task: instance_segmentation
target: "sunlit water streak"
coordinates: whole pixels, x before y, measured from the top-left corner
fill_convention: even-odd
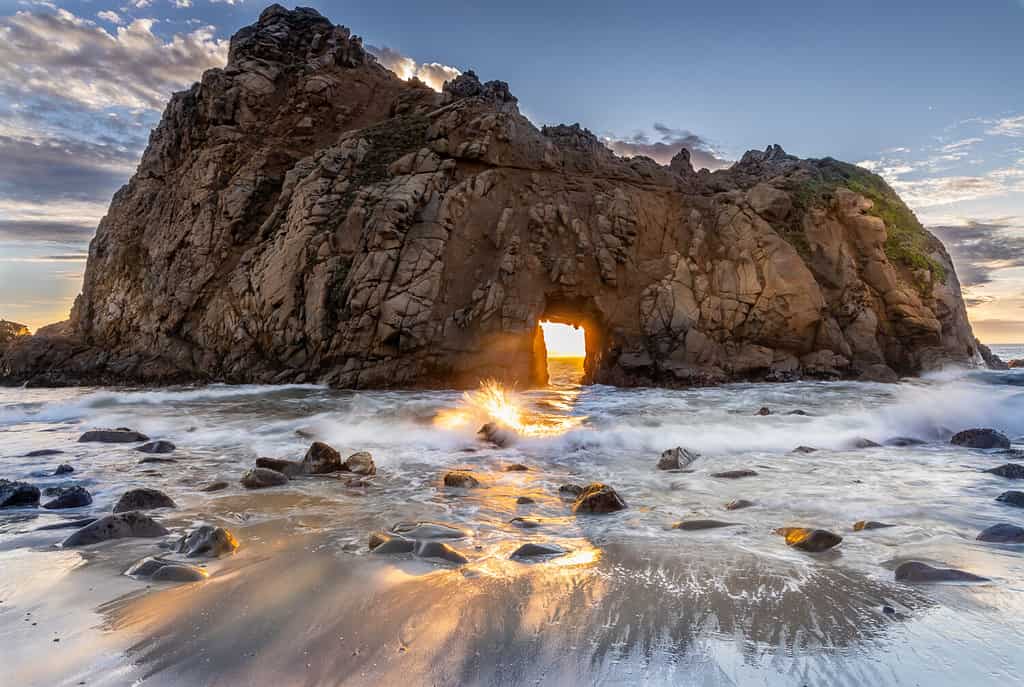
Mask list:
[[[578,362],[552,370],[552,386],[537,390],[351,392],[310,385],[124,390],[0,390],[1,476],[46,486],[78,482],[94,493],[93,506],[68,512],[17,509],[0,514],[0,648],[15,684],[119,684],[146,673],[146,684],[334,684],[340,674],[351,684],[598,684],[1007,684],[1022,671],[1022,548],[974,542],[978,530],[998,522],[1024,523],[1024,517],[993,498],[1013,484],[979,471],[1017,457],[950,447],[949,434],[969,426],[996,426],[1017,442],[1024,433],[1024,372],[947,372],[895,385],[808,382],[680,390],[580,387]],[[127,541],[76,553],[55,548],[67,532],[36,529],[63,518],[108,511],[123,491],[136,485],[163,489],[180,507],[158,515],[173,530],[204,521],[229,526],[243,543],[234,558],[210,563],[211,578],[200,587],[146,587],[119,574],[155,548],[150,540]],[[369,489],[351,488],[330,477],[295,480],[285,488],[247,493],[236,480],[258,455],[299,459],[314,437],[348,452],[370,450],[380,470]],[[470,530],[471,538],[456,544],[471,560],[462,570],[411,560],[382,560],[366,553],[366,535],[403,519],[448,521]],[[178,444],[173,465],[141,465],[134,447],[78,443],[81,430],[106,426],[129,426]],[[984,587],[911,588],[892,582],[892,567],[910,558],[963,567],[995,580]],[[574,517],[556,487],[592,479],[614,484],[631,508],[615,516]],[[787,549],[772,528],[811,524],[841,533],[846,540],[833,555],[811,556]],[[529,566],[507,558],[525,540],[561,544],[571,554]],[[653,469],[660,451],[678,444],[702,454],[689,473],[664,473]],[[454,467],[474,469],[485,487],[465,492],[443,489],[440,474]],[[685,516],[726,520],[738,526],[704,533],[669,531],[667,525]],[[480,442],[476,430],[495,420],[519,435],[504,449]],[[898,437],[922,440],[922,445],[851,449],[858,437],[884,443]],[[897,524],[892,529],[853,534],[852,523],[865,517]],[[710,473],[743,467],[760,473],[746,480],[717,480]],[[725,512],[723,504],[740,497],[756,501],[752,509]],[[524,531],[508,523],[515,516],[535,518],[541,527]],[[212,495],[197,490],[217,478],[234,486]],[[65,454],[29,459],[25,452],[56,447]],[[61,461],[76,466],[70,477],[51,476]],[[48,661],[58,627],[62,661]],[[898,608],[899,621],[880,613],[883,603]],[[509,463],[526,464],[529,472],[502,472]],[[797,446],[814,446],[816,453],[792,453]],[[28,610],[40,625],[24,622]]]

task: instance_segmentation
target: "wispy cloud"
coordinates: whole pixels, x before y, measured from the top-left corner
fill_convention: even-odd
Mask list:
[[[653,134],[643,131],[638,131],[629,136],[607,135],[604,141],[612,151],[623,157],[646,156],[661,164],[668,164],[681,149],[686,148],[691,153],[691,163],[695,169],[706,168],[713,171],[731,165],[732,161],[726,159],[713,144],[703,137],[688,130],[669,126],[656,121],[652,126]]]
[[[985,132],[991,135],[1015,137],[1024,137],[1024,115],[1018,115],[994,120],[991,122],[991,126]]]
[[[421,63],[391,48],[384,46],[380,47],[367,44],[366,50],[378,60],[382,66],[392,71],[403,80],[417,78],[435,91],[441,91],[445,81],[452,80],[462,73],[454,67],[435,62]]]
[[[943,241],[955,261],[961,283],[966,287],[970,287],[990,283],[999,271],[1014,268],[1024,267],[1024,217],[1007,217],[984,221],[968,219],[959,225],[934,226],[930,229]]]

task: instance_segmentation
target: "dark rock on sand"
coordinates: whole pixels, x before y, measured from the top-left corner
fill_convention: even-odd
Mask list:
[[[152,538],[167,535],[169,531],[152,518],[135,510],[103,517],[75,532],[65,539],[62,545],[66,547],[71,547],[89,545],[113,539],[128,538]]]
[[[900,564],[895,570],[894,575],[896,580],[905,582],[918,583],[959,582],[986,582],[990,579],[959,570],[948,568],[937,568],[921,562],[911,561]]]
[[[628,506],[612,487],[601,483],[590,483],[576,499],[573,505],[573,513],[579,513],[600,514],[616,512]]]
[[[148,557],[136,563],[125,574],[130,576],[144,578],[149,578],[155,581],[176,582],[191,582],[202,581],[208,576],[207,572],[200,567],[180,562],[163,559],[156,557]]]
[[[854,522],[853,529],[855,531],[859,531],[879,529],[893,527],[894,525],[876,521],[862,521]]]
[[[177,459],[158,456],[147,456],[139,461],[138,465],[153,464],[164,464],[177,463]]]
[[[477,435],[481,440],[490,443],[499,448],[508,446],[515,440],[515,434],[510,430],[500,426],[492,422],[488,422],[478,430]]]
[[[516,502],[519,505],[524,505],[533,504],[536,502],[533,498],[525,496],[517,497]]]
[[[175,502],[168,496],[159,490],[148,488],[137,488],[124,493],[113,508],[113,513],[118,513],[130,511],[141,511],[162,508],[176,508]]]
[[[555,556],[560,556],[569,552],[564,548],[555,544],[525,543],[510,555],[510,559],[518,559],[542,557]]]
[[[786,413],[787,415],[796,416],[809,416],[809,413],[801,409],[794,409]]]
[[[267,468],[255,467],[244,473],[240,481],[245,488],[252,489],[260,489],[284,485],[289,482],[289,478],[284,474]]]
[[[199,490],[205,492],[214,492],[224,490],[230,486],[228,482],[221,480],[217,480]]]
[[[755,476],[759,473],[750,469],[739,469],[713,473],[709,476],[716,478],[731,479],[737,479],[747,477]]]
[[[203,556],[214,557],[232,553],[239,547],[238,541],[231,532],[221,527],[216,527],[209,525],[203,525],[190,532],[178,542],[177,553],[185,555],[190,558]]]
[[[143,444],[135,449],[138,451],[149,454],[164,454],[173,452],[177,447],[172,442],[164,440],[158,440]]]
[[[411,553],[415,550],[417,543],[413,540],[401,536],[384,533],[375,533],[370,536],[368,545],[370,550],[375,553],[382,554],[392,554]]]
[[[524,472],[529,470],[528,466],[520,463],[511,463],[502,467],[503,472]]]
[[[1010,479],[1024,479],[1024,465],[1015,463],[1008,463],[997,467],[985,470],[983,472],[993,474]]]
[[[524,529],[531,529],[539,527],[541,523],[536,519],[520,517],[515,517],[508,522],[514,526]]]
[[[959,432],[952,437],[950,441],[951,444],[970,448],[983,449],[1010,449],[1010,440],[1003,434],[995,429],[987,428],[974,428]]]
[[[316,441],[311,444],[301,462],[303,474],[324,474],[341,471],[343,469],[341,456],[338,451],[324,442]]]
[[[1010,543],[1015,544],[1024,543],[1024,528],[1015,525],[1004,523],[1000,523],[989,527],[983,530],[976,538],[979,541],[993,543]]]
[[[39,450],[34,450],[27,453],[24,457],[45,457],[47,456],[63,454],[64,451],[56,449],[41,449]]]
[[[764,406],[759,409],[754,415],[761,416],[768,416],[772,414],[771,408]]]
[[[403,522],[397,523],[391,528],[391,532],[406,538],[415,540],[442,539],[460,539],[468,537],[469,533],[464,530],[441,523],[422,521],[420,522]]]
[[[670,528],[683,531],[697,531],[736,526],[738,523],[733,523],[707,519],[696,519],[694,520],[685,520],[674,523]]]
[[[452,563],[461,564],[467,563],[468,559],[461,553],[449,545],[445,543],[437,541],[425,541],[417,544],[415,551],[415,555],[422,558],[426,558],[441,559]]]
[[[832,548],[840,543],[843,538],[826,530],[794,527],[776,529],[776,533],[785,537],[787,545],[807,552],[816,553],[822,552]]]
[[[885,441],[885,446],[898,447],[907,447],[912,446],[923,445],[927,442],[916,438],[910,437],[893,437]]]
[[[148,441],[149,437],[141,433],[125,428],[118,428],[110,430],[90,430],[81,435],[78,441],[83,442],[114,443],[131,443]]]
[[[575,484],[562,484],[558,490],[560,495],[575,498],[582,494],[584,490],[583,486]]]
[[[270,469],[284,474],[289,477],[293,477],[303,474],[303,465],[296,461],[264,457],[258,457],[255,463],[256,467]]]
[[[1005,503],[1012,506],[1024,508],[1024,492],[1016,491],[1010,491],[1004,492],[996,498],[997,501]]]
[[[477,478],[468,471],[462,470],[453,470],[445,473],[443,477],[443,483],[445,487],[466,488],[472,488],[479,487],[481,483]]]
[[[754,502],[744,499],[738,499],[731,501],[724,506],[725,510],[738,510],[754,506]]]
[[[879,447],[881,444],[865,438],[855,438],[849,443],[849,447],[855,449],[861,449]]]
[[[675,447],[662,452],[657,463],[657,469],[662,470],[679,470],[687,467],[695,461],[699,455],[681,447]]]
[[[61,488],[55,498],[43,504],[43,508],[50,509],[63,509],[81,507],[91,504],[93,501],[91,494],[83,487],[76,485]]]
[[[53,474],[56,476],[73,473],[75,471],[73,466],[69,464],[65,463],[58,465]]]
[[[96,521],[96,517],[89,517],[91,518],[86,518],[71,520],[64,520],[60,522],[47,525],[37,528],[37,531],[64,529],[73,528],[78,529],[86,526]]]
[[[33,485],[23,482],[0,479],[0,508],[34,506],[38,505],[40,496],[40,490]]]
[[[343,470],[359,475],[366,476],[371,476],[376,474],[376,468],[372,456],[369,452],[361,451],[349,456],[342,465]]]
[[[801,445],[793,449],[792,453],[803,454],[810,454],[816,452],[818,449],[809,446],[805,446]]]

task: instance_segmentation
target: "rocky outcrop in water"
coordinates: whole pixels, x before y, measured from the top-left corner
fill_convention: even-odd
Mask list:
[[[540,319],[582,324],[587,338],[586,380],[621,385],[693,385],[739,380],[911,375],[949,362],[972,363],[979,355],[949,255],[879,176],[833,159],[799,160],[776,146],[746,153],[730,170],[693,170],[685,149],[666,168],[645,157],[621,159],[578,124],[537,128],[521,114],[507,84],[465,73],[436,93],[417,81],[402,81],[366,53],[359,38],[310,9],[273,6],[232,38],[227,66],[205,72],[200,83],[172,97],[134,176],[115,196],[90,248],[84,286],[69,321],[11,343],[0,364],[7,382],[39,384],[201,381],[258,382],[321,381],[344,387],[473,386],[483,377],[539,384],[547,380]]]

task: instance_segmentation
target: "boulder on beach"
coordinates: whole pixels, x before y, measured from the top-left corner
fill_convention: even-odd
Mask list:
[[[923,445],[928,443],[920,439],[912,437],[900,436],[896,436],[885,440],[885,446],[896,447],[906,447]]]
[[[738,510],[754,506],[754,502],[746,499],[736,499],[725,504],[724,508],[731,511],[734,510]]]
[[[987,428],[972,428],[956,433],[950,440],[951,444],[970,448],[983,449],[1010,449],[1010,441],[1008,437],[995,429]]]
[[[790,453],[801,454],[808,454],[815,453],[818,449],[808,446],[802,445],[793,449]]]
[[[738,524],[708,519],[694,519],[692,520],[685,520],[674,523],[670,529],[685,531],[698,531],[736,526]]]
[[[0,479],[0,508],[34,506],[38,505],[40,497],[40,490],[33,485],[23,482]]]
[[[256,467],[270,469],[284,474],[289,477],[293,477],[304,474],[303,465],[296,461],[265,457],[258,457],[255,463]]]
[[[1011,506],[1024,508],[1024,492],[1011,490],[1004,492],[997,497],[996,500]]]
[[[1015,544],[1024,543],[1024,528],[1014,525],[1006,523],[1000,523],[987,528],[977,535],[976,540],[991,543],[1006,543]]]
[[[918,561],[909,561],[901,564],[894,570],[895,580],[904,582],[917,583],[962,582],[988,582],[990,579],[967,572],[950,568],[938,568]]]
[[[341,471],[343,469],[341,456],[337,450],[323,442],[315,441],[307,451],[301,462],[303,474],[324,474]]]
[[[657,469],[662,470],[679,470],[687,467],[697,459],[699,455],[681,447],[674,447],[666,450],[662,452],[657,463]]]
[[[1009,463],[988,469],[982,471],[1010,479],[1024,479],[1024,465],[1015,463]]]
[[[597,482],[587,485],[576,499],[572,509],[574,513],[595,514],[601,514],[610,513],[625,509],[627,506],[625,502],[611,486]]]
[[[417,542],[411,539],[388,533],[378,532],[372,534],[369,539],[368,546],[373,553],[384,554],[392,554],[411,553],[415,550]]]
[[[854,522],[853,529],[855,531],[859,531],[879,529],[893,527],[894,525],[872,520]]]
[[[126,428],[119,428],[115,429],[104,429],[87,431],[80,436],[78,440],[81,443],[93,442],[102,443],[128,443],[145,442],[149,440],[149,437],[139,432]]]
[[[167,535],[169,531],[152,518],[142,513],[134,511],[105,516],[71,534],[61,545],[65,547],[72,547],[89,545],[113,539],[130,538],[152,538]]]
[[[737,479],[746,477],[757,476],[757,472],[750,469],[737,469],[727,471],[711,473],[710,477],[725,479]]]
[[[524,529],[531,529],[539,527],[542,524],[537,520],[533,518],[515,517],[510,520],[508,524]]]
[[[80,507],[91,504],[93,501],[91,494],[83,487],[78,485],[67,487],[61,487],[54,498],[42,505],[45,509],[64,509]]]
[[[53,475],[56,476],[73,473],[75,471],[74,467],[66,463],[62,463],[55,468]]]
[[[217,480],[200,489],[201,492],[215,492],[220,491],[229,487],[230,486],[228,482],[223,480]]]
[[[461,539],[469,536],[469,532],[457,527],[429,521],[420,521],[416,522],[400,522],[395,524],[390,531],[395,534],[414,540],[443,539]]]
[[[193,582],[205,580],[209,573],[197,566],[156,557],[148,557],[133,565],[125,574],[133,577],[148,578],[155,581],[174,582]]]
[[[445,473],[443,477],[443,483],[445,487],[462,488],[475,488],[481,485],[480,481],[472,474],[468,471],[464,470],[452,470]]]
[[[72,528],[79,529],[96,521],[99,518],[93,517],[81,518],[73,520],[64,520],[37,528],[37,531],[41,531]]]
[[[190,532],[178,542],[177,553],[185,555],[190,558],[203,556],[214,557],[233,553],[239,546],[238,541],[230,531],[222,527],[217,527],[210,525],[203,525]]]
[[[150,488],[137,488],[124,493],[113,508],[113,513],[118,513],[130,511],[141,511],[162,508],[177,508],[176,504],[169,496],[158,490]]]
[[[526,505],[533,504],[536,502],[533,498],[526,496],[519,496],[516,500],[516,505]]]
[[[778,528],[775,533],[784,536],[787,545],[807,552],[816,553],[822,552],[832,548],[842,542],[842,537],[826,530],[797,527]]]
[[[248,489],[260,489],[284,485],[289,482],[289,478],[285,474],[266,468],[256,467],[250,469],[243,474],[240,481],[243,486]]]
[[[772,414],[772,412],[770,408],[766,406],[762,406],[755,414],[757,416],[768,416]]]
[[[148,442],[136,448],[137,451],[149,454],[164,454],[173,452],[176,448],[175,444],[169,441],[163,440],[158,440],[156,441]]]
[[[551,557],[564,555],[568,552],[567,549],[555,544],[537,543],[526,543],[515,550],[510,556],[512,560],[545,557]]]
[[[343,470],[362,476],[371,476],[376,474],[376,467],[371,454],[365,451],[360,451],[349,456],[344,462],[342,466]]]
[[[501,471],[508,472],[522,472],[529,471],[529,467],[523,464],[519,463],[511,463],[503,466]]]
[[[880,444],[869,439],[861,437],[859,437],[852,440],[848,443],[849,448],[856,449],[861,449],[879,447]]]
[[[417,544],[414,552],[417,557],[444,560],[448,562],[459,564],[465,564],[469,560],[461,553],[448,544],[440,541],[425,541]]]

